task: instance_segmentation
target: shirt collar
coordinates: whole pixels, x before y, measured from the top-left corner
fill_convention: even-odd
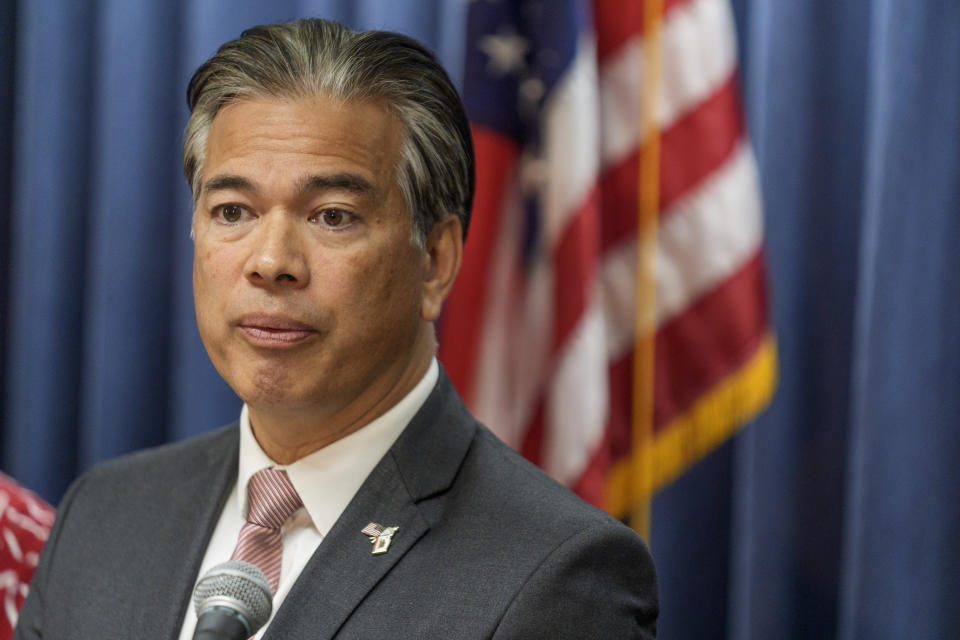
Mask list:
[[[424,403],[438,380],[439,367],[435,357],[424,376],[409,393],[385,413],[360,429],[288,465],[277,464],[262,449],[253,434],[246,404],[242,408],[240,418],[239,466],[237,484],[238,509],[244,519],[247,511],[247,484],[254,473],[265,468],[285,469],[307,512],[320,534],[325,536],[341,514],[366,478]]]

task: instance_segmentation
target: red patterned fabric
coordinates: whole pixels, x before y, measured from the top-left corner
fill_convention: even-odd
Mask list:
[[[2,604],[0,615],[0,640],[7,640],[12,637],[19,611],[28,592],[28,586],[38,563],[40,552],[46,540],[54,519],[54,510],[38,496],[19,485],[7,476],[0,474],[0,597]]]

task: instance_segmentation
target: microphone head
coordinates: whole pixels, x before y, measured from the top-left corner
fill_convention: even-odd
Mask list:
[[[194,592],[194,602],[198,619],[205,611],[215,607],[223,607],[239,613],[249,625],[249,636],[255,634],[269,619],[272,609],[272,594],[266,577],[260,569],[251,563],[236,560],[232,560],[212,567],[198,582]]]

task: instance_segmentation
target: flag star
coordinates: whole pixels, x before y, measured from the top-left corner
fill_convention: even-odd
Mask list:
[[[488,72],[497,76],[502,76],[522,70],[525,65],[525,57],[530,47],[527,39],[510,30],[502,30],[497,34],[487,35],[481,38],[478,46],[488,57]]]
[[[543,81],[538,78],[532,77],[525,79],[520,85],[519,90],[522,99],[531,103],[535,103],[543,97],[545,90]]]

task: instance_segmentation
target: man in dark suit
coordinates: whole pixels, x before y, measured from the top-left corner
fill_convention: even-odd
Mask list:
[[[268,475],[291,506],[272,527],[276,538],[255,557],[270,580],[275,614],[256,637],[275,638],[558,638],[654,637],[658,601],[652,561],[639,536],[575,497],[504,446],[467,412],[435,358],[434,323],[459,268],[473,194],[473,158],[468,125],[456,92],[432,54],[408,37],[382,32],[357,33],[320,19],[253,29],[225,45],[195,73],[187,93],[191,112],[183,162],[194,200],[194,288],[198,327],[212,362],[245,403],[239,423],[206,435],[104,464],[81,477],[66,494],[21,616],[16,638],[191,638],[197,618],[188,605],[195,581],[208,569],[243,551],[248,530],[259,528],[260,479]]]

